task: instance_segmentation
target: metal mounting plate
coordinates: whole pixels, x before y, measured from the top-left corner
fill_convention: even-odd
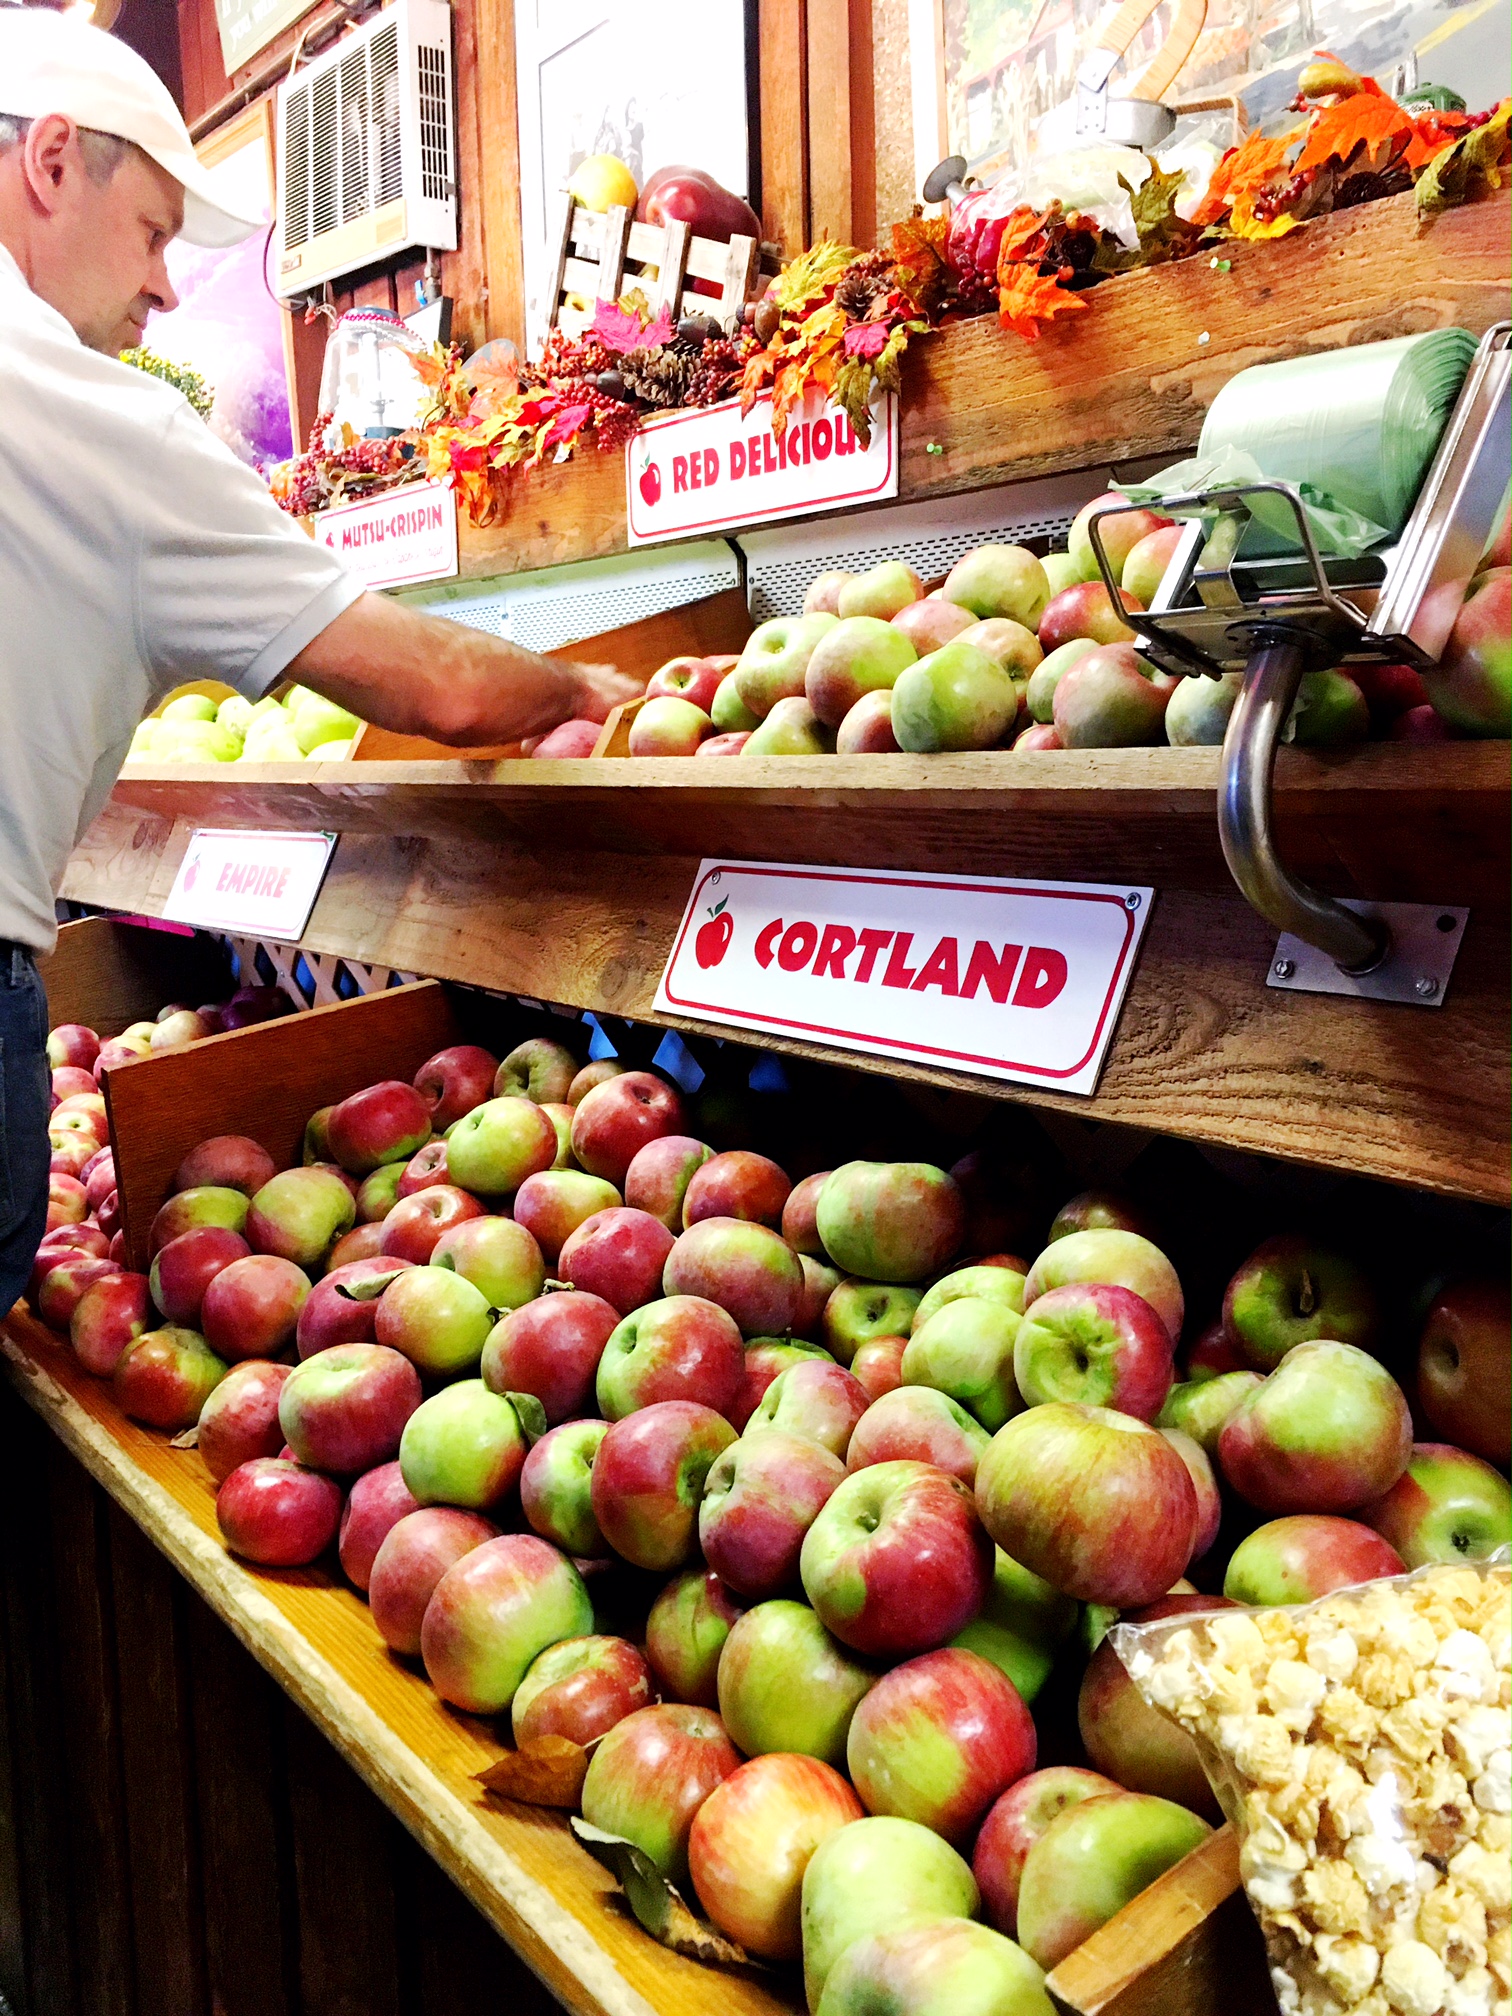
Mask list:
[[[1278,940],[1266,984],[1275,989],[1321,993],[1430,1008],[1442,1007],[1470,910],[1450,905],[1429,905],[1340,899],[1343,907],[1360,915],[1380,918],[1391,931],[1391,946],[1382,964],[1368,974],[1348,975],[1327,954],[1292,934],[1284,932]]]

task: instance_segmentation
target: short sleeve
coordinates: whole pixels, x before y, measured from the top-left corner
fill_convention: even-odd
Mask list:
[[[234,456],[185,402],[171,412],[153,465],[137,471],[136,617],[140,654],[159,692],[193,678],[219,677],[252,700],[262,695],[298,653],[364,592],[363,585],[330,550],[315,543],[276,505],[259,476]]]

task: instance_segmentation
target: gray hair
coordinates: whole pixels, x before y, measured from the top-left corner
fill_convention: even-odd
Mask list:
[[[133,143],[119,136],[80,126],[77,131],[86,172],[91,182],[99,186],[108,185]],[[34,121],[16,115],[0,113],[0,155],[22,143]]]

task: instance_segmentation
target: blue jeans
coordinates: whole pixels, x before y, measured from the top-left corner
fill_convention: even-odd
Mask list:
[[[48,1030],[46,995],[32,958],[18,947],[0,946],[0,1316],[7,1312],[24,1289],[46,1223],[50,1157],[47,1123],[50,1103],[50,1076],[45,1049]]]

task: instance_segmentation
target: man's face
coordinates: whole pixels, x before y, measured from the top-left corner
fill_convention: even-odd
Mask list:
[[[112,355],[141,344],[149,314],[166,312],[178,304],[165,265],[166,249],[183,224],[183,191],[178,183],[146,155],[132,147],[104,186],[83,177],[77,203],[70,209],[70,235],[76,237],[71,303],[57,303],[86,346]]]

